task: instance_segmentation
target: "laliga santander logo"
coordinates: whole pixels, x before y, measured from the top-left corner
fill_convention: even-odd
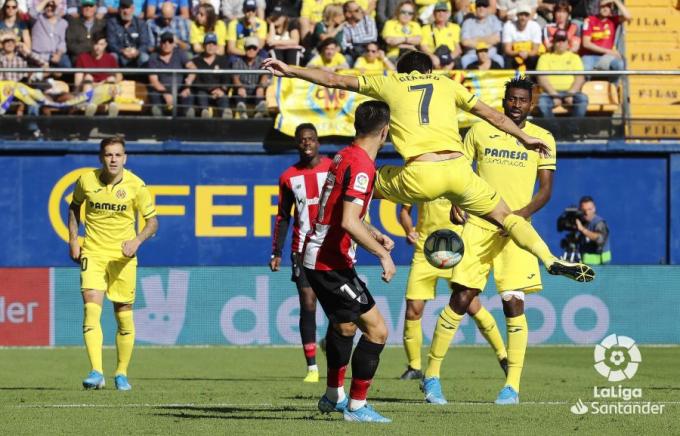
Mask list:
[[[82,174],[95,169],[94,167],[83,167],[72,171],[66,174],[57,181],[50,194],[48,202],[48,214],[50,222],[56,234],[64,241],[68,243],[68,230],[65,219],[62,215],[62,201],[69,205],[73,196],[73,186],[78,179]],[[81,222],[84,222],[84,214],[85,208],[81,208]]]
[[[634,340],[625,336],[619,336],[613,334],[604,338],[594,349],[594,357],[595,363],[594,367],[599,374],[606,378],[611,382],[617,382],[633,378],[637,371],[638,367],[641,362],[641,354]]]

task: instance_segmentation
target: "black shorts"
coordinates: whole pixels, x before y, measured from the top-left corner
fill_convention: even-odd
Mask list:
[[[361,315],[367,312],[375,306],[375,301],[364,283],[359,278],[354,268],[342,270],[323,271],[304,268],[307,277],[324,311],[331,323],[337,323],[356,322]]]
[[[304,253],[299,253],[293,252],[291,255],[292,269],[292,273],[291,280],[300,288],[309,288],[310,286],[309,282],[306,276],[305,271],[303,267],[303,263]]]

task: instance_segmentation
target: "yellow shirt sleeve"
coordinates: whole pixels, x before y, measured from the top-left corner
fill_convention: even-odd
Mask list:
[[[257,31],[257,36],[261,41],[265,41],[267,37],[267,22],[259,18],[257,20],[259,25]]]
[[[421,46],[425,46],[431,48],[429,49],[434,49],[434,40],[432,32],[434,31],[432,25],[425,25],[421,27]]]
[[[77,181],[75,186],[73,195],[72,199],[72,203],[76,205],[81,205],[85,200],[85,191],[83,185],[82,176],[80,176]]]
[[[380,100],[383,100],[382,96],[385,85],[390,78],[390,76],[376,75],[363,75],[359,77],[359,93],[363,94],[372,98]]]
[[[141,185],[137,193],[135,201],[135,205],[137,209],[142,215],[145,219],[149,219],[157,214],[151,195],[146,185]]]
[[[215,33],[217,37],[219,46],[225,46],[228,38],[227,26],[226,25],[223,20],[218,20],[215,26]],[[235,27],[234,29],[234,34],[235,32]]]
[[[192,21],[190,27],[190,43],[193,44],[201,44],[203,40],[204,36],[204,33],[202,29],[198,27],[196,23]]]
[[[480,123],[477,123],[470,128],[466,134],[464,139],[463,148],[463,153],[466,158],[471,162],[476,159],[476,130],[478,130],[474,127]]]
[[[238,21],[237,19],[233,19],[228,24],[226,40],[236,42],[237,40],[237,29]]]
[[[475,105],[478,101],[478,97],[474,94],[470,93],[467,88],[466,88],[458,82],[452,81],[455,94],[455,102],[457,107],[469,112]]]

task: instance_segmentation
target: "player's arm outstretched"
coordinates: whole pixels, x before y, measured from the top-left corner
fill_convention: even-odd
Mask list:
[[[356,204],[348,201],[343,201],[343,209],[341,226],[347,232],[355,242],[379,259],[383,269],[382,280],[388,283],[396,272],[396,268],[394,264],[388,249],[384,246],[385,239],[379,241],[372,233],[361,218],[362,206]],[[390,239],[381,234],[385,238]]]
[[[315,84],[327,87],[341,89],[358,92],[359,88],[359,81],[357,77],[337,74],[319,69],[310,69],[289,65],[279,60],[268,58],[263,63],[262,68],[268,70],[275,76],[282,77],[297,78],[302,79]]]
[[[125,257],[133,257],[142,243],[156,234],[159,226],[158,220],[156,216],[154,216],[147,219],[144,227],[140,233],[134,238],[123,242],[122,245],[122,252]]]
[[[517,138],[527,149],[539,152],[543,156],[550,156],[550,148],[546,142],[538,138],[532,137],[524,132],[509,118],[504,114],[487,105],[480,100],[478,100],[475,105],[471,108],[470,112],[488,122],[497,128]]]

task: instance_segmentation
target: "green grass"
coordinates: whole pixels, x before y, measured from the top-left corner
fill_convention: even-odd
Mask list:
[[[589,415],[575,416],[569,409],[579,398],[586,402],[593,401],[593,387],[610,385],[592,368],[592,347],[535,347],[528,349],[521,394],[522,404],[515,407],[499,407],[491,404],[503,382],[502,374],[490,349],[475,347],[453,347],[444,364],[442,379],[445,394],[451,403],[445,406],[424,405],[417,382],[396,380],[404,368],[404,356],[401,348],[387,348],[383,354],[378,374],[368,398],[380,412],[394,420],[390,425],[366,425],[343,422],[340,415],[322,416],[316,409],[316,403],[324,388],[324,379],[318,384],[302,384],[305,368],[301,350],[294,348],[153,348],[137,347],[129,374],[133,392],[114,391],[112,377],[107,378],[107,390],[84,392],[79,383],[88,370],[84,348],[35,349],[0,349],[0,430],[5,435],[62,433],[95,435],[136,433],[153,434],[293,434],[301,435],[372,434],[438,435],[443,434],[559,434],[576,431],[586,434],[677,434],[680,420],[680,347],[662,348],[641,348],[643,361],[636,376],[623,386],[643,388],[643,401],[664,402],[665,414],[655,416]],[[105,368],[111,371],[115,361],[115,349],[106,349]],[[319,358],[322,371],[325,359]]]

